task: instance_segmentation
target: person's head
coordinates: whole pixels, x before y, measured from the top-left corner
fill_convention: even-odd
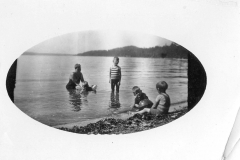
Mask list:
[[[137,86],[134,86],[132,89],[132,91],[134,95],[135,96],[140,93],[142,93],[141,89]]]
[[[114,65],[118,65],[119,61],[119,57],[114,57],[113,59],[113,63]]]
[[[168,86],[168,85],[165,81],[161,81],[156,84],[156,88],[158,91],[159,92],[165,92],[167,90]]]
[[[75,71],[81,71],[81,65],[79,64],[75,64],[74,69],[75,67]]]

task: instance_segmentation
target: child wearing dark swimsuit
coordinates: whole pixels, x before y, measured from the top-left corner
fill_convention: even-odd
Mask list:
[[[134,99],[134,104],[129,107],[131,108],[135,108],[133,107],[140,109],[140,110],[143,109],[142,106],[139,105],[141,101],[145,100],[147,99],[148,101],[148,96],[144,93],[142,91],[138,86],[134,86],[132,89],[132,91],[134,95],[135,97],[136,95],[135,101]],[[149,99],[149,104],[147,105],[151,107],[152,103]],[[147,107],[146,105],[145,107]]]

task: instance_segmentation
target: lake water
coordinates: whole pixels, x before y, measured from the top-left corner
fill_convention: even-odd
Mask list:
[[[36,120],[47,125],[52,126],[71,123],[109,116],[114,116],[114,112],[121,110],[127,110],[134,101],[134,97],[131,90],[134,85],[139,86],[144,93],[146,93],[150,100],[154,101],[158,93],[155,88],[156,83],[163,80],[167,82],[169,86],[167,92],[170,96],[171,100],[171,105],[170,112],[187,105],[188,87],[188,78],[187,74],[188,66],[188,61],[185,59],[174,59],[144,58],[120,57],[119,65],[122,69],[122,78],[119,95],[111,94],[111,87],[109,83],[109,69],[112,64],[112,57],[94,57],[72,56],[47,56],[37,55],[29,56],[25,55],[18,58],[16,87],[14,92],[15,98],[15,103],[18,108],[31,117]],[[91,92],[87,94],[80,94],[80,92],[75,90],[70,92],[66,89],[66,85],[69,79],[69,75],[74,71],[74,65],[79,62],[82,67],[82,71],[84,78],[90,85],[94,84],[98,86],[96,93]]]

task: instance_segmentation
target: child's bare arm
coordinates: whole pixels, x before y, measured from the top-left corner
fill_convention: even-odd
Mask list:
[[[130,107],[133,108],[137,105],[136,104],[135,99],[133,103]]]
[[[120,74],[120,82],[121,80],[121,67],[119,72]]]
[[[73,80],[73,74],[70,74],[69,79]]]
[[[130,107],[131,109],[134,108],[134,104],[133,103]]]
[[[81,80],[80,78],[81,82],[84,82],[84,78],[82,72],[81,74]]]
[[[109,76],[109,83],[111,83],[111,69],[110,67]]]
[[[154,103],[152,107],[150,108],[155,109],[156,109],[159,104],[160,100],[160,96],[158,95],[156,98]]]

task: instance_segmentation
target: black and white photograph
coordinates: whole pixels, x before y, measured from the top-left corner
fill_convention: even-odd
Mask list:
[[[34,46],[22,54],[15,62],[12,67],[16,73],[15,87],[9,95],[13,95],[14,104],[23,112],[35,120],[46,125],[70,132],[85,134],[121,134],[132,133],[149,129],[164,125],[173,121],[187,113],[196,104],[188,103],[195,97],[200,97],[203,95],[195,94],[187,94],[194,86],[188,84],[189,80],[189,72],[191,78],[199,79],[198,77],[193,77],[189,70],[188,57],[193,57],[192,53],[180,45],[169,40],[156,36],[134,32],[124,31],[98,30],[100,31],[88,31],[71,33],[49,39]],[[205,74],[201,79],[205,80],[196,86],[202,86],[202,92],[206,86],[206,76]],[[194,66],[194,70],[199,70],[204,73],[204,70],[200,64]],[[11,77],[6,83],[11,82]],[[10,74],[15,72],[9,71]]]
[[[7,160],[36,160],[54,159],[63,160],[69,159],[74,160],[85,159],[89,160],[106,159],[123,160],[127,159],[148,160],[239,160],[240,151],[240,109],[239,105],[240,89],[239,81],[240,43],[240,10],[238,0],[172,0],[168,1],[160,0],[106,0],[102,1],[92,0],[85,1],[81,0],[36,0],[12,1],[2,0],[0,4],[0,143],[0,160]]]

